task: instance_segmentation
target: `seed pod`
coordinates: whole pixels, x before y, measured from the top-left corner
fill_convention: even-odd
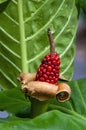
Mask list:
[[[25,85],[24,83],[21,88],[23,92],[24,92],[26,96],[29,96],[36,99],[40,101],[45,101],[54,97],[55,97],[58,89],[58,86],[54,85],[55,84],[50,84],[46,82],[34,81],[30,81],[32,82],[29,82]]]
[[[56,95],[56,99],[60,102],[64,102],[68,100],[69,100],[71,94],[71,90],[69,86],[68,85],[64,83],[60,83],[58,86],[58,90]]]
[[[24,73],[21,73],[17,79],[23,84],[26,84],[31,81],[34,81],[36,77],[36,73],[26,73],[28,74]]]
[[[51,30],[49,28],[48,31],[48,35],[50,43],[50,53],[45,56],[42,60],[41,64],[38,69],[36,77],[36,81],[48,82],[49,83],[57,85],[58,83],[60,68],[60,58],[57,52],[55,52],[55,47],[54,40],[52,36]]]

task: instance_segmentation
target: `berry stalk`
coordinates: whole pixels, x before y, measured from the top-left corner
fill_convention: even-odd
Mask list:
[[[50,28],[48,30],[48,35],[50,43],[50,54],[53,56],[55,52],[55,45],[54,40],[52,36],[52,34]]]

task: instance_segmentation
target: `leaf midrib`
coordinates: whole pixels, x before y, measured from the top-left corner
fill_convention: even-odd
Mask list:
[[[21,55],[21,66],[22,70],[20,71],[27,73],[28,71],[27,58],[27,52],[25,38],[25,29],[24,25],[23,12],[23,1],[22,0],[18,0],[18,8],[19,22],[19,27],[20,41]]]

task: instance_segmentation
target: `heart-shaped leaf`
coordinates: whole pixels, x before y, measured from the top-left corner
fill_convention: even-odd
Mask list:
[[[66,78],[71,79],[73,71],[74,51],[74,40],[76,32],[77,24],[77,12],[75,6],[75,0],[45,0],[39,0],[41,1],[35,0],[36,1],[28,0],[23,1],[19,0],[11,0],[8,6],[5,11],[3,11],[0,15],[0,85],[4,88],[10,88],[18,86],[18,83],[16,79],[20,72],[36,72],[41,60],[45,55],[45,54],[49,53],[49,41],[47,35],[47,28],[51,28],[52,32],[55,42],[56,50],[60,56],[61,60],[61,69],[60,73],[64,75]]]

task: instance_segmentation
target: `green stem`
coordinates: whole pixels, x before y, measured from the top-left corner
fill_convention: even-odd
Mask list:
[[[23,0],[18,0],[18,8],[19,22],[19,28],[20,36],[20,40],[21,54],[21,59],[22,71],[27,73],[28,71],[27,58],[27,51],[25,39],[25,30],[24,26],[23,13]]]
[[[39,101],[33,98],[29,99],[31,100],[31,111],[30,115],[31,113],[31,118],[35,117],[47,111],[49,103],[49,101]]]

